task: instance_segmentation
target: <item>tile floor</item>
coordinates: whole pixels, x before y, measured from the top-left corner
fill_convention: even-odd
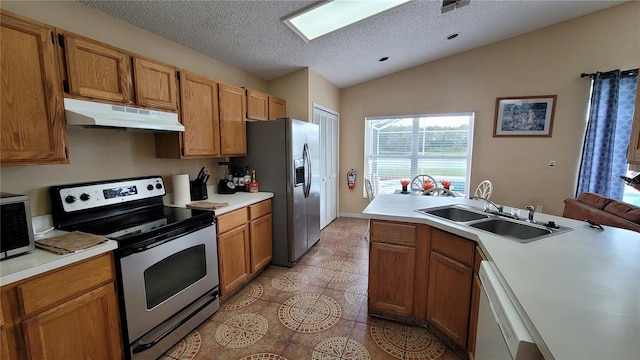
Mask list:
[[[223,303],[220,310],[166,353],[162,360],[205,359],[279,360],[318,359],[414,359],[460,359],[449,349],[424,329],[368,316],[366,303],[368,263],[367,221],[362,219],[339,218],[322,230],[320,241],[292,268],[270,266],[240,291]]]

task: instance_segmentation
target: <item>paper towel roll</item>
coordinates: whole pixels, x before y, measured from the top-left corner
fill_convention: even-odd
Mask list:
[[[189,174],[178,174],[176,175],[172,175],[173,189],[173,203],[176,205],[183,206],[191,202],[190,193]]]

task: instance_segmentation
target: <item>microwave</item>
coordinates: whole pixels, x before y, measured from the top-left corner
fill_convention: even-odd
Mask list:
[[[30,251],[35,248],[34,235],[32,224],[30,205],[28,196],[0,192],[0,214],[1,218],[0,225],[1,230],[0,245],[0,259],[3,259]]]

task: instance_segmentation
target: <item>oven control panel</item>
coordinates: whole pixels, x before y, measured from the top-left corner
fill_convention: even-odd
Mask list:
[[[68,213],[75,211],[84,210],[116,204],[160,196],[164,196],[166,192],[162,177],[150,177],[148,178],[142,178],[110,182],[87,184],[71,185],[68,187],[59,188],[58,192],[64,211]]]

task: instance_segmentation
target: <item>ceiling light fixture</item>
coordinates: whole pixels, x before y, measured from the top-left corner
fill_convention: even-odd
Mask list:
[[[303,10],[282,20],[282,21],[307,42],[328,34],[391,9],[408,2],[412,0],[389,0],[367,1],[330,0]]]

